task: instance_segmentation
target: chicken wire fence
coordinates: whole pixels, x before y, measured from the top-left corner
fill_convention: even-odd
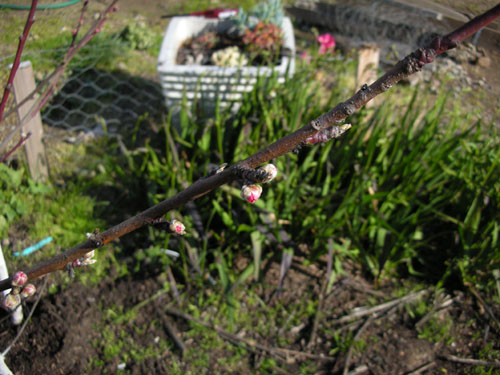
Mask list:
[[[116,44],[101,44],[86,47],[75,56],[64,75],[58,83],[58,89],[56,93],[41,111],[42,122],[45,126],[75,131],[94,131],[98,128],[106,127],[107,132],[118,133],[131,128],[139,121],[160,120],[165,111],[161,88],[155,78],[148,78],[131,74],[125,69],[114,68],[109,65],[111,59],[110,52],[117,48]],[[45,74],[40,72],[37,67],[55,66],[60,61],[58,57],[63,55],[68,49],[46,50],[29,51],[23,54],[23,60],[31,61],[37,83],[43,80]],[[0,64],[5,67],[13,60],[14,55],[0,58]],[[10,116],[8,123],[14,124],[17,119]],[[7,74],[1,78],[6,80]],[[51,136],[50,130],[47,136]]]

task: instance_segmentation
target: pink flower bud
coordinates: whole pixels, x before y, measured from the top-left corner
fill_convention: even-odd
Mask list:
[[[258,169],[265,171],[267,174],[267,178],[263,179],[262,182],[263,183],[267,183],[271,181],[276,177],[278,172],[276,167],[272,164],[268,164]]]
[[[257,201],[260,197],[262,192],[262,187],[259,185],[254,185],[243,185],[241,192],[241,197],[250,203],[253,203]]]
[[[20,304],[21,303],[21,299],[19,295],[19,294],[10,294],[6,296],[3,302],[4,307],[11,311],[15,310]]]
[[[12,280],[12,286],[17,287],[23,286],[27,281],[28,280],[27,276],[24,272],[20,271],[14,274]]]
[[[73,261],[72,261],[71,265],[74,267],[81,267],[82,265],[82,263],[79,257],[78,259],[76,259]]]
[[[180,235],[184,235],[186,233],[185,231],[185,227],[183,223],[175,219],[171,221],[170,226],[170,230],[175,233]]]
[[[35,294],[36,292],[36,288],[33,284],[29,283],[22,289],[21,293],[21,297],[23,298],[27,298]]]

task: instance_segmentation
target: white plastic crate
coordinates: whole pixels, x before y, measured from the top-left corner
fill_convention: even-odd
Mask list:
[[[227,28],[230,21],[224,21],[199,17],[174,17],[170,22],[167,28],[160,51],[157,68],[167,106],[170,108],[181,101],[184,95],[190,104],[196,98],[205,104],[214,103],[218,98],[223,106],[240,101],[244,93],[252,90],[259,76],[270,76],[274,71],[278,76],[278,81],[284,82],[286,74],[292,75],[295,67],[295,42],[292,23],[288,17],[284,18],[282,28],[284,47],[290,50],[290,56],[284,56],[281,60],[281,64],[274,67],[259,66],[237,67],[227,67],[192,65],[176,65],[176,58],[181,44],[187,39],[199,34],[212,24],[217,28]]]

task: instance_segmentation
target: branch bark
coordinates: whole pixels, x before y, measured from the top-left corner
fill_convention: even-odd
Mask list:
[[[369,86],[365,85],[348,100],[339,104],[334,108],[293,133],[286,136],[266,147],[250,157],[227,168],[220,173],[200,179],[187,188],[176,195],[111,228],[80,244],[34,267],[26,272],[29,280],[36,279],[48,273],[63,269],[69,263],[90,251],[148,224],[154,219],[161,217],[171,210],[183,205],[208,193],[224,184],[229,183],[237,179],[238,173],[242,168],[255,168],[264,163],[292,151],[316,133],[339,123],[358,110],[365,104],[378,95],[386,91],[399,81],[420,70],[426,64],[432,62],[437,55],[455,47],[462,41],[500,16],[500,3],[490,10],[443,37],[437,37],[430,45],[418,49],[400,61],[389,71]],[[0,281],[0,291],[11,287],[11,278]]]

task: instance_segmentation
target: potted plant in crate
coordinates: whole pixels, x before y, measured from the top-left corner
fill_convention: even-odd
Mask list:
[[[294,68],[295,43],[291,21],[283,15],[281,0],[268,0],[259,4],[250,12],[239,9],[236,15],[225,19],[212,19],[192,16],[174,17],[170,22],[163,40],[158,61],[158,70],[167,106],[171,107],[185,97],[191,103],[195,98],[200,99],[206,104],[212,105],[218,99],[223,106],[240,101],[244,92],[252,90],[258,77],[276,74],[280,82],[284,82],[285,76],[293,74]]]

